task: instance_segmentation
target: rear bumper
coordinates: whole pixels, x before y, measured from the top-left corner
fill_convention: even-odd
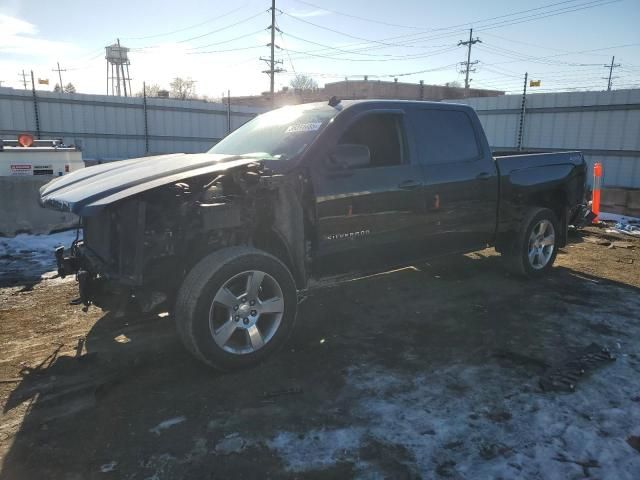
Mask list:
[[[568,225],[571,225],[577,228],[580,228],[591,224],[596,215],[591,211],[590,207],[586,204],[581,204],[583,205],[579,205],[568,220]]]

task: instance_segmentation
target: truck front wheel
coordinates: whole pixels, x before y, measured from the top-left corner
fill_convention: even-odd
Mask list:
[[[297,294],[294,279],[285,265],[275,257],[259,250],[247,247],[232,247],[215,252],[202,259],[188,274],[180,289],[176,304],[176,316],[177,328],[183,342],[190,352],[209,365],[220,370],[230,370],[256,364],[283,345],[289,336],[295,323],[297,304]]]
[[[522,226],[518,234],[509,259],[513,270],[520,275],[533,278],[543,276],[551,269],[557,254],[559,235],[558,221],[552,210],[545,208],[536,208],[529,211],[522,222]]]

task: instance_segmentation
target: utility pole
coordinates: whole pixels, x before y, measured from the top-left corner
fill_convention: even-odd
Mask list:
[[[36,90],[33,70],[30,71],[31,77],[32,94],[34,110],[34,115],[36,127],[36,138],[40,140],[40,130],[39,111]]]
[[[612,79],[616,77],[612,77],[613,69],[621,66],[621,64],[615,64],[615,56],[612,56],[611,64],[609,65],[604,65],[605,68],[609,68],[608,82],[607,87],[607,91],[610,91],[612,86]],[[603,79],[607,79],[604,76]]]
[[[466,71],[465,76],[465,89],[468,90],[469,88],[469,75],[470,71],[476,71],[470,67],[478,63],[477,59],[473,62],[470,61],[471,55],[471,51],[472,45],[483,42],[477,37],[474,39],[472,35],[474,30],[471,27],[469,36],[469,40],[465,41],[459,41],[458,46],[463,45],[468,47],[467,58],[467,62],[460,62],[465,68]]]
[[[270,77],[270,94],[272,107],[275,107],[275,74],[285,71],[281,68],[276,68],[276,64],[282,64],[282,61],[275,60],[275,32],[277,28],[275,24],[276,0],[272,0],[271,13],[271,21],[270,30],[271,40],[269,45],[270,47],[270,58],[268,59],[261,57],[259,59],[268,63],[269,69],[262,72],[267,73]]]
[[[517,146],[517,150],[520,151],[522,150],[523,137],[525,120],[526,108],[526,93],[527,89],[528,71],[524,77],[524,84],[521,105],[520,119],[518,135]]]
[[[270,72],[271,70],[270,79],[270,94],[273,99],[274,93],[274,89],[275,77],[274,73],[275,61],[275,10],[276,0],[272,0],[271,15],[271,21],[270,32],[271,36],[270,43]]]
[[[227,134],[231,132],[231,105],[230,94],[230,90],[227,90]]]
[[[21,77],[22,77],[22,81],[24,86],[24,89],[27,90],[27,75],[24,70],[22,70]]]
[[[52,71],[57,71],[59,75],[59,79],[60,91],[62,93],[64,93],[64,89],[62,81],[61,73],[62,71],[66,72],[66,69],[61,69],[60,66],[59,62],[57,62],[57,69],[52,69]]]

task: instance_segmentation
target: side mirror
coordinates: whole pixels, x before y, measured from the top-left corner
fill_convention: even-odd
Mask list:
[[[338,144],[330,153],[327,160],[328,167],[335,169],[349,169],[366,167],[370,165],[370,153],[369,149],[366,145],[358,144]]]

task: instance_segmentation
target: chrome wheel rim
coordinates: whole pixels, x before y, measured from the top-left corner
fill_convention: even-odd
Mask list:
[[[282,290],[277,281],[271,275],[254,269],[237,274],[227,281],[216,293],[211,303],[209,314],[209,325],[211,334],[217,345],[227,352],[234,354],[248,354],[258,351],[271,341],[281,324],[284,313],[284,300]]]
[[[543,269],[549,263],[555,248],[555,233],[553,225],[549,220],[543,219],[538,222],[531,231],[528,244],[528,260],[531,267],[537,270]]]

